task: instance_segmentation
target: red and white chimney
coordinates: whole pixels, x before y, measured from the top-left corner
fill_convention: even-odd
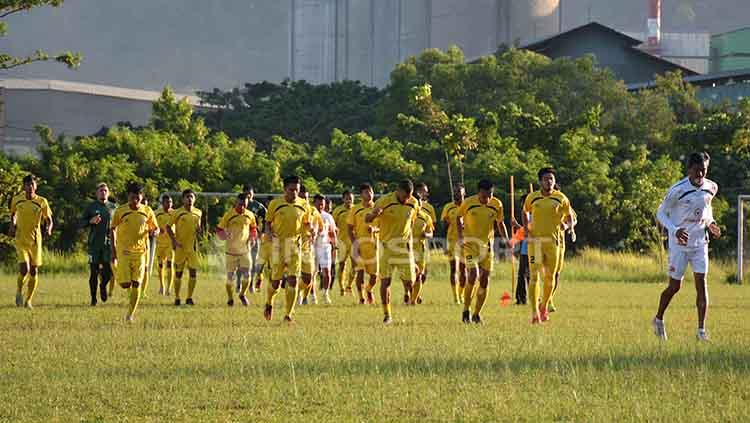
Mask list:
[[[648,0],[647,36],[647,50],[655,51],[659,49],[661,38],[661,0]]]

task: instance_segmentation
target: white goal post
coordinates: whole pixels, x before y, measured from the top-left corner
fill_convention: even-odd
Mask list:
[[[743,283],[745,254],[744,248],[745,240],[745,222],[746,218],[744,210],[744,206],[743,202],[750,199],[750,195],[739,195],[737,205],[737,283]]]

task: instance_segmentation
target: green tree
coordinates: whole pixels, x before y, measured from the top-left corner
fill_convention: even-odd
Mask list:
[[[15,56],[5,53],[0,52],[0,69],[7,70],[35,62],[52,60],[64,64],[70,68],[77,68],[80,64],[82,58],[80,53],[74,53],[69,51],[57,53],[52,55],[42,50],[38,50],[27,56]],[[0,0],[0,38],[8,35],[8,26],[7,22],[1,20],[18,13],[30,11],[32,9],[45,6],[58,7],[62,5],[64,0]]]

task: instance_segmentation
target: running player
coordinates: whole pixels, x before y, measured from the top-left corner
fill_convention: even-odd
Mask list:
[[[379,228],[381,252],[378,261],[378,275],[381,281],[380,293],[384,314],[383,323],[387,325],[392,324],[392,313],[390,285],[393,274],[398,273],[407,292],[411,292],[412,284],[415,279],[414,270],[414,258],[412,246],[412,226],[416,222],[420,207],[419,202],[413,195],[413,183],[409,180],[404,180],[399,183],[396,191],[378,199],[373,210],[365,216],[365,222],[370,223],[376,220]]]
[[[348,226],[347,222],[349,213],[353,206],[354,196],[349,190],[345,190],[342,194],[342,199],[343,203],[334,209],[332,213],[336,226],[338,237],[338,242],[336,248],[336,259],[338,263],[338,270],[336,274],[342,296],[352,293],[352,287],[355,275],[355,266],[352,260],[351,249],[351,245],[352,241],[349,237]]]
[[[147,245],[149,234],[158,234],[158,227],[155,215],[148,206],[141,204],[143,196],[143,187],[137,183],[130,183],[127,188],[128,203],[117,208],[114,214],[111,227],[112,253],[113,262],[119,261],[117,268],[117,279],[121,287],[129,291],[129,306],[125,321],[133,321],[135,312],[140,298],[140,292],[146,270],[148,249]]]
[[[656,336],[664,340],[668,339],[664,319],[664,314],[674,295],[679,291],[688,263],[692,267],[697,295],[696,302],[698,318],[697,340],[706,342],[708,338],[705,328],[705,324],[708,302],[706,275],[708,271],[708,249],[709,237],[716,239],[720,238],[721,232],[713,217],[712,202],[718,191],[718,185],[707,178],[710,156],[705,152],[690,154],[687,165],[687,177],[672,186],[658,209],[657,217],[669,234],[669,284],[661,295],[658,310],[652,322]]]
[[[355,265],[356,275],[356,284],[360,304],[374,304],[373,290],[377,282],[378,272],[378,245],[377,236],[378,228],[373,224],[365,222],[365,218],[374,208],[374,191],[370,184],[361,184],[360,190],[361,203],[353,207],[350,211],[347,220],[348,233],[352,243],[351,251],[352,261]],[[364,276],[366,272],[369,276],[369,280],[365,288]]]
[[[106,183],[99,183],[96,188],[96,199],[84,211],[80,221],[80,227],[89,228],[89,233],[87,247],[90,267],[89,286],[92,306],[97,306],[97,287],[103,303],[108,300],[107,287],[112,278],[111,256],[112,250],[110,234],[110,227],[113,213],[117,207],[113,202],[109,201],[109,189]]]
[[[202,229],[201,222],[203,212],[194,206],[196,196],[193,190],[188,189],[182,192],[182,207],[172,213],[172,225],[166,227],[175,253],[175,299],[174,304],[177,306],[181,305],[181,295],[182,277],[186,266],[189,272],[189,283],[185,305],[194,305],[193,295],[197,282],[197,270],[199,263],[197,248],[198,237]]]
[[[421,209],[414,224],[412,233],[415,264],[415,280],[410,296],[405,297],[405,300],[410,298],[412,305],[421,304],[423,300],[420,294],[424,283],[424,277],[427,267],[427,252],[429,248],[429,240],[433,238],[434,228],[433,220],[425,209]]]
[[[173,201],[169,195],[163,194],[161,197],[161,208],[155,214],[160,232],[159,233],[156,244],[156,258],[158,266],[158,273],[160,286],[159,291],[160,295],[170,296],[172,287],[174,282],[174,252],[169,234],[167,229],[168,225],[173,232],[175,227],[172,225]]]
[[[255,216],[248,208],[248,195],[242,192],[237,197],[234,207],[226,212],[217,226],[217,236],[222,240],[226,241],[226,266],[227,276],[226,291],[228,298],[227,305],[231,307],[235,304],[233,299],[235,274],[237,272],[242,276],[241,290],[239,294],[239,298],[243,306],[248,306],[246,295],[250,282],[250,269],[252,265],[250,253],[251,246],[257,237],[257,225]]]
[[[481,312],[488,294],[489,277],[493,268],[494,258],[493,250],[495,227],[499,228],[503,243],[509,238],[503,219],[503,206],[499,199],[494,197],[494,184],[487,179],[479,181],[477,194],[464,200],[458,210],[456,222],[458,234],[458,245],[462,247],[463,256],[468,272],[468,282],[464,295],[464,309],[462,315],[462,321],[467,324],[472,322],[482,325]],[[478,279],[479,287],[476,292],[476,302],[473,315],[469,315],[474,291],[474,286]]]
[[[315,249],[316,263],[321,276],[321,286],[324,304],[331,304],[330,291],[332,282],[331,275],[331,270],[333,259],[333,253],[338,242],[336,231],[336,225],[332,215],[326,211],[327,200],[323,195],[317,194],[314,198],[314,206],[318,211],[321,218],[321,225],[318,237],[315,242]]]
[[[316,273],[315,254],[314,245],[319,234],[322,222],[319,211],[310,203],[310,195],[305,186],[301,184],[300,193],[300,197],[306,202],[310,219],[309,223],[311,231],[303,231],[301,238],[301,275],[302,283],[298,297],[300,305],[308,303],[308,297],[313,304],[317,304],[317,300],[313,281]]]
[[[52,212],[46,199],[36,194],[37,182],[33,175],[29,174],[23,178],[23,193],[19,194],[12,199],[10,208],[11,218],[10,236],[15,236],[15,244],[19,266],[19,272],[15,302],[18,307],[24,306],[29,309],[33,308],[32,299],[38,285],[38,269],[42,264],[42,234],[41,225],[46,224],[45,234],[50,237],[53,227]],[[28,278],[28,284],[27,293],[25,299],[22,293],[23,287]]]
[[[265,232],[268,240],[272,243],[271,260],[271,282],[268,289],[268,294],[264,312],[265,320],[271,320],[273,312],[273,303],[282,281],[285,276],[286,305],[285,322],[293,322],[292,317],[297,295],[297,281],[300,271],[301,250],[300,239],[303,232],[310,231],[310,209],[306,201],[298,196],[301,184],[298,176],[289,176],[284,179],[284,197],[273,199],[269,204],[266,219]]]
[[[437,217],[435,209],[429,202],[429,189],[426,183],[420,182],[415,185],[415,195],[420,201],[420,205],[430,217],[433,227],[437,221]],[[421,291],[421,286],[427,283],[427,263],[429,263],[430,254],[429,241],[428,239],[424,244],[428,247],[424,249],[424,254],[422,258],[425,264],[416,275],[420,280],[415,282],[415,286],[418,281],[420,284],[420,293]],[[421,303],[422,301],[422,297],[415,299]],[[417,246],[415,242],[415,249]]]
[[[463,254],[457,246],[458,235],[456,222],[458,209],[464,200],[465,196],[465,189],[463,184],[456,184],[453,189],[453,201],[444,205],[441,214],[441,220],[444,224],[446,228],[446,253],[448,257],[450,270],[450,282],[455,304],[461,304],[462,303],[466,281],[466,266],[463,258]]]
[[[528,235],[528,251],[530,271],[530,302],[532,309],[532,325],[549,320],[548,308],[549,300],[554,289],[554,276],[559,266],[561,251],[561,236],[572,226],[572,211],[569,200],[562,192],[555,190],[556,171],[550,167],[546,167],[537,172],[541,189],[528,195],[523,205],[523,224]],[[544,293],[540,303],[540,272],[544,279]]]

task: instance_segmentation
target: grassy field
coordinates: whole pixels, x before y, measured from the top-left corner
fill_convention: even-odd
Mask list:
[[[695,342],[694,291],[688,280],[666,316],[671,340],[660,344],[649,330],[662,283],[636,283],[663,279],[660,264],[648,259],[590,251],[568,263],[552,321],[542,326],[530,327],[528,307],[499,305],[500,295],[510,289],[508,265],[498,265],[482,327],[461,324],[459,307],[450,302],[444,262],[438,259],[426,289],[426,304],[415,307],[395,306],[395,326],[382,327],[380,306],[356,306],[352,297],[334,297],[335,305],[299,307],[295,326],[282,325],[278,315],[271,323],[262,320],[261,297],[254,293],[251,307],[226,308],[221,272],[200,275],[195,308],[174,308],[152,285],[133,325],[124,323],[125,295],[120,289],[108,304],[89,308],[85,273],[44,273],[33,311],[12,306],[16,276],[0,274],[0,384],[0,421],[244,421],[686,421],[749,421],[750,415],[750,324],[746,319],[750,288],[722,283],[731,266],[714,265],[711,281],[710,345]]]

